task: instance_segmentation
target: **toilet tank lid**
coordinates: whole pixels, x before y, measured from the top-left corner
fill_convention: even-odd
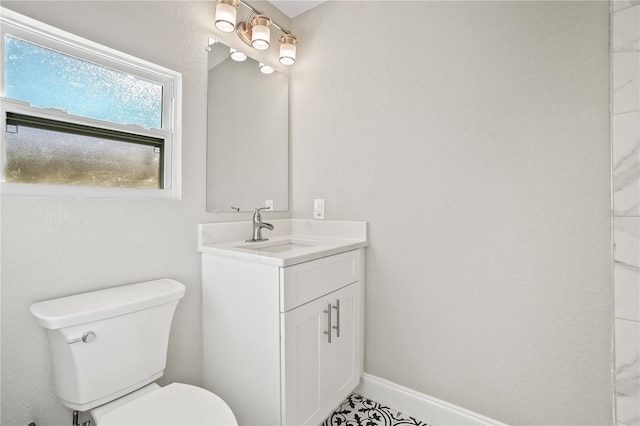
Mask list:
[[[126,285],[59,298],[33,304],[30,309],[39,324],[48,329],[57,329],[100,320],[133,312],[165,303],[182,298],[185,292],[185,286],[180,282],[170,279],[160,279],[139,283]]]

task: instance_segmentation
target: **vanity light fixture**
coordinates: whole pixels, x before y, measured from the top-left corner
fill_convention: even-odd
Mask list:
[[[256,15],[251,18],[251,45],[255,48],[259,50],[267,50],[270,45],[270,28],[272,25],[271,19],[266,16],[262,15]]]
[[[236,31],[240,39],[247,44],[259,50],[267,50],[270,45],[270,28],[273,24],[273,21],[265,15],[257,15],[252,13],[247,19],[246,21],[238,23],[236,27]]]
[[[230,56],[232,60],[239,62],[245,61],[247,59],[247,55],[243,52],[237,50],[233,48],[230,48]]]
[[[264,74],[270,74],[274,72],[274,69],[268,65],[263,63],[259,63],[259,70]]]
[[[236,9],[240,2],[240,0],[217,0],[215,26],[221,31],[229,33],[235,31],[236,17]]]
[[[279,37],[280,45],[279,61],[284,65],[292,65],[295,63],[296,55],[296,51],[297,39],[294,35],[290,34],[285,34]]]
[[[242,0],[217,0],[215,22],[216,27],[220,30],[226,32],[232,32],[234,28],[238,36],[244,43],[258,50],[267,50],[270,46],[270,36],[272,25],[283,33],[279,38],[280,46],[279,61],[284,65],[291,65],[295,63],[296,57],[296,46],[298,42],[296,37],[267,16],[262,14]],[[249,16],[243,21],[236,24],[236,9],[239,4],[250,10]]]

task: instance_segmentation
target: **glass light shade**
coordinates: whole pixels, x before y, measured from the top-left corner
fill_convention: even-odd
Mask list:
[[[247,55],[244,53],[235,49],[231,48],[230,49],[230,56],[232,60],[240,62],[244,61],[247,59]]]
[[[230,4],[222,3],[218,3],[216,6],[216,13],[215,26],[220,30],[227,33],[235,31],[236,15],[236,8]]]
[[[296,55],[296,46],[292,44],[288,43],[281,43],[280,48],[279,61],[285,65],[292,65],[295,63]]]
[[[265,50],[269,48],[270,44],[270,30],[267,26],[263,25],[254,25],[251,30],[251,38],[252,46],[258,50]]]
[[[260,63],[259,66],[260,71],[264,74],[270,74],[274,72],[274,69],[268,65],[264,64],[265,63]]]

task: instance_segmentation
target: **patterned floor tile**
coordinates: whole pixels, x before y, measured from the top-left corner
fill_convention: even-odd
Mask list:
[[[408,425],[415,426],[430,426],[429,424],[420,421],[354,393],[352,393],[320,426],[404,426]]]

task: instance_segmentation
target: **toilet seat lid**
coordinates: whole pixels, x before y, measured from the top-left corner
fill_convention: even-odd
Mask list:
[[[174,383],[142,396],[106,414],[100,419],[99,426],[152,425],[237,425],[237,420],[228,405],[219,397],[213,393],[199,387],[178,383]]]

